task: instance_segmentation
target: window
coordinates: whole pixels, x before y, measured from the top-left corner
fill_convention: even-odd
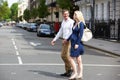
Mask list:
[[[96,15],[96,19],[98,19],[98,5],[96,3],[96,12],[95,10]]]
[[[85,0],[85,2],[90,2],[90,0]]]
[[[108,19],[110,19],[110,1],[108,1]]]
[[[102,20],[104,20],[104,3],[102,3]]]

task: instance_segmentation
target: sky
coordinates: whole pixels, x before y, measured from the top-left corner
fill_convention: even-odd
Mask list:
[[[8,2],[9,7],[11,7],[12,4],[18,1],[19,0],[7,0]]]

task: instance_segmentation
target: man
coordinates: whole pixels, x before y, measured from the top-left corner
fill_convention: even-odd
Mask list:
[[[69,60],[69,55],[70,57],[69,53],[70,55],[69,49],[70,51],[70,42],[66,42],[65,44],[65,40],[68,39],[68,38],[71,34],[72,33],[72,29],[74,22],[69,16],[69,11],[68,10],[64,10],[63,13],[63,18],[64,18],[61,24],[61,27],[55,38],[51,41],[51,44],[54,45],[56,40],[61,37],[62,37],[62,48],[61,57],[63,60],[65,64],[65,68],[66,72],[60,75],[63,76],[67,76],[67,77],[71,76],[72,72],[71,67]]]

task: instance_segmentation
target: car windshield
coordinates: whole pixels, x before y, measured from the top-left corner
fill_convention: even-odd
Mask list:
[[[34,26],[35,25],[37,24],[35,23],[30,23],[30,25]]]
[[[40,26],[42,27],[39,28],[44,29],[50,29],[50,26],[48,25],[44,25],[46,24]]]

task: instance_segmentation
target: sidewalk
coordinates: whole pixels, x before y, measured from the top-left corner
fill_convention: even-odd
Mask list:
[[[92,48],[100,50],[105,52],[119,56],[120,56],[120,43],[107,41],[98,39],[93,39],[87,42],[84,42],[84,45]]]

